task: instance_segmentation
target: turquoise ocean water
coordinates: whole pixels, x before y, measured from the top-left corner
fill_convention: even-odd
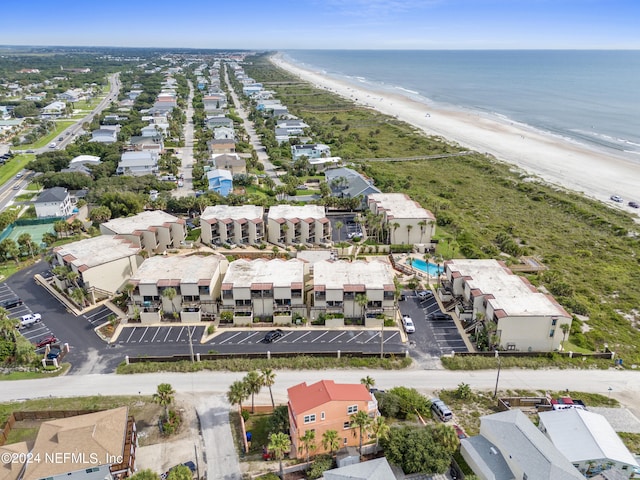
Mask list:
[[[433,105],[471,110],[525,124],[548,133],[612,152],[640,162],[640,51],[580,51],[536,50],[516,51],[370,51],[288,50],[282,52],[287,60],[358,84],[393,91]]]

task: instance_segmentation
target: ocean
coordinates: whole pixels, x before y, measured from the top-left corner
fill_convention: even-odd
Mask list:
[[[528,125],[542,131],[593,147],[609,150],[640,163],[640,51],[530,50],[453,51],[327,50],[287,50],[281,52],[287,60],[340,79],[397,93],[440,107],[469,110]]]

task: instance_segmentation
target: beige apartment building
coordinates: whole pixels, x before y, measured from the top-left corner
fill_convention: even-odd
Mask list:
[[[435,231],[436,219],[432,212],[425,209],[407,195],[402,193],[378,193],[367,195],[369,208],[374,214],[383,216],[383,220],[390,233],[390,243],[395,244],[430,244]]]
[[[293,206],[289,205],[275,205],[270,208],[267,216],[268,222],[268,239],[270,243],[284,245],[310,244],[314,245],[327,243],[331,243],[331,224],[325,213],[324,207],[316,205]]]
[[[149,255],[162,253],[168,249],[178,249],[186,237],[186,221],[160,210],[145,211],[133,216],[113,219],[100,225],[102,235],[121,235],[148,252]]]
[[[202,243],[213,245],[220,245],[225,243],[234,244],[258,244],[264,242],[264,208],[260,206],[248,205],[239,206],[218,205],[206,207],[200,218]]]
[[[108,294],[113,294],[135,273],[144,259],[139,254],[141,248],[125,238],[118,236],[98,236],[63,245],[53,249],[57,263],[67,267],[79,274],[77,281],[79,286],[89,290],[96,289]],[[57,285],[64,288],[65,286]]]
[[[222,305],[221,322],[224,316],[224,311],[233,313],[232,320],[234,324],[251,324],[254,318],[258,318],[264,321],[272,321],[276,324],[292,323],[294,312],[306,317],[307,308],[304,298],[304,289],[306,262],[295,259],[287,260],[275,259],[271,260],[259,259],[251,261],[242,259],[231,262],[222,282]]]
[[[461,317],[467,316],[470,321],[481,319],[493,322],[497,325],[496,335],[500,348],[507,350],[532,351],[553,351],[559,349],[563,339],[562,324],[571,325],[571,315],[565,311],[551,295],[540,292],[523,277],[513,274],[504,262],[490,259],[458,259],[445,262],[445,291],[458,300]]]
[[[324,314],[326,318],[325,325],[329,327],[344,326],[344,318],[357,319],[367,326],[377,327],[382,325],[383,320],[382,316],[394,316],[396,307],[394,277],[390,264],[379,261],[358,261],[352,262],[327,260],[314,263],[313,278],[313,305],[311,309],[311,321],[318,319],[319,315]]]
[[[135,287],[131,295],[132,302],[129,309],[129,313],[131,320],[145,324],[157,323],[164,320],[188,322],[198,322],[204,320],[212,320],[217,312],[217,300],[220,296],[222,278],[228,266],[228,262],[223,255],[192,255],[188,256],[154,256],[144,261],[130,281]]]

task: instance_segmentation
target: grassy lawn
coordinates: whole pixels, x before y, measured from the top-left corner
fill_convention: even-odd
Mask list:
[[[296,195],[299,196],[305,196],[317,194],[321,194],[319,190],[315,190],[307,189],[305,190],[296,190]]]
[[[67,363],[64,363],[59,370],[54,371],[40,372],[13,372],[9,374],[0,375],[0,381],[9,381],[18,380],[35,379],[55,377],[63,375],[68,371],[71,365]]]
[[[46,136],[41,138],[35,142],[31,144],[20,145],[20,149],[30,149],[41,148],[49,144],[55,139],[67,128],[76,123],[71,120],[55,120],[55,129]]]
[[[32,192],[34,193],[27,193],[19,195],[15,197],[15,200],[19,202],[24,202],[32,200],[37,194],[37,192]]]
[[[4,184],[9,180],[15,177],[15,175],[25,167],[27,163],[28,163],[35,158],[35,154],[20,154],[14,156],[10,161],[0,167],[0,184]]]
[[[44,186],[36,181],[34,181],[29,184],[28,184],[24,190],[31,191],[39,192],[43,187]]]
[[[196,228],[192,230],[187,234],[186,239],[188,241],[197,241],[201,234],[201,230],[200,228]]]
[[[249,454],[262,454],[262,445],[267,445],[269,442],[268,437],[269,433],[269,420],[272,416],[269,414],[257,414],[255,415],[251,415],[245,425],[246,431],[252,433],[252,441],[249,450]]]
[[[34,442],[36,438],[39,427],[14,428],[11,431],[9,435],[6,443],[9,444],[16,443],[24,441],[29,442]]]

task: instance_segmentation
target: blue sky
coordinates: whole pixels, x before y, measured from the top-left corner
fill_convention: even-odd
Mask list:
[[[0,32],[0,44],[19,45],[65,45],[269,49],[516,49],[520,48],[611,49],[640,49],[640,0],[171,0],[106,0],[97,2],[72,0],[10,0],[3,2]]]

